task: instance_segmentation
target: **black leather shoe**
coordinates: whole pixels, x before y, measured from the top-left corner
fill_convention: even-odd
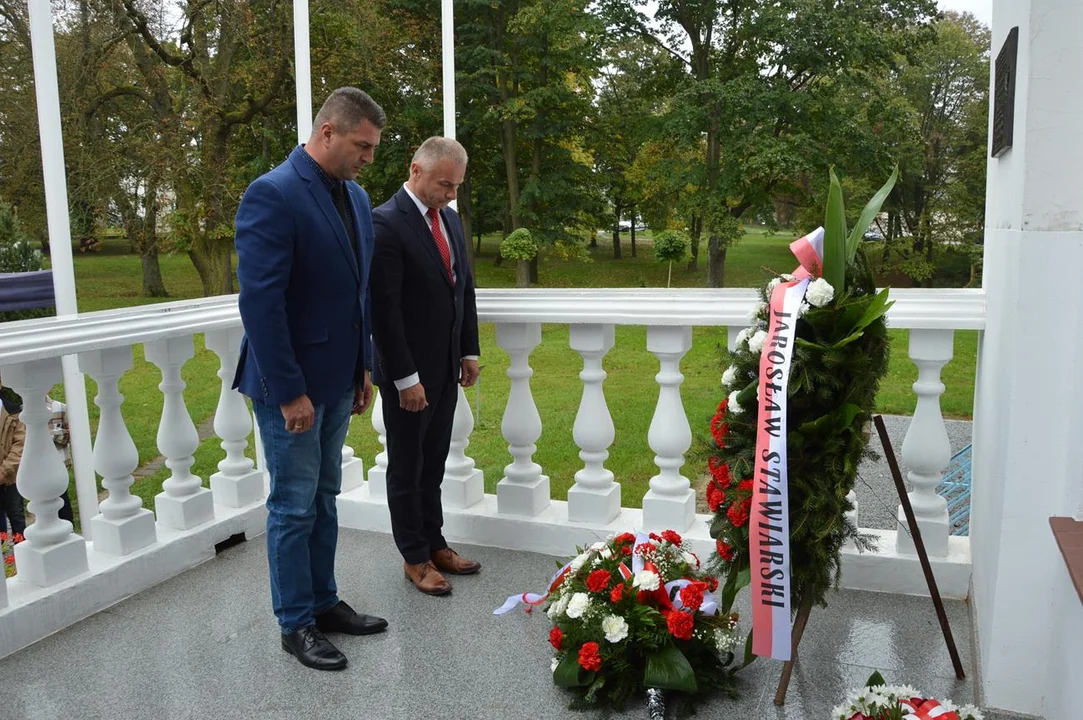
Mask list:
[[[356,613],[345,601],[341,601],[336,605],[315,617],[316,627],[323,632],[336,632],[354,635],[365,635],[378,633],[384,631],[388,626],[387,620],[379,617]]]
[[[305,666],[320,670],[341,670],[347,666],[347,659],[323,634],[316,626],[308,626],[288,635],[283,634],[281,642],[284,650],[293,655]]]

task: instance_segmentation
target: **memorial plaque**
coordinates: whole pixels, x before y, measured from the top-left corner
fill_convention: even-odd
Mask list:
[[[1012,147],[1013,135],[1018,39],[1018,26],[1010,30],[995,61],[993,97],[993,122],[991,152],[992,157],[998,157]]]

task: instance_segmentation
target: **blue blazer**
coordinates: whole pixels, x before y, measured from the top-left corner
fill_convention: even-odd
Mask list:
[[[370,368],[368,311],[366,299],[374,236],[370,201],[365,191],[355,182],[346,182],[360,255],[359,269],[347,231],[324,184],[299,146],[283,163],[250,184],[237,210],[235,243],[238,254],[239,308],[245,332],[233,386],[249,397],[270,405],[281,405],[306,394],[315,406],[339,401]]]

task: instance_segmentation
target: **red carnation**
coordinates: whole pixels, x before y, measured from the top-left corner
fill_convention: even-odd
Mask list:
[[[602,665],[602,660],[599,654],[599,644],[596,642],[586,642],[580,649],[578,656],[578,661],[581,667],[589,671],[596,671],[600,669]]]
[[[710,428],[712,436],[719,448],[725,448],[726,444],[725,440],[728,433],[728,425],[724,420],[724,409],[718,412],[711,420]]]
[[[716,548],[719,555],[724,561],[728,561],[732,560],[734,553],[733,547],[720,539],[716,541]]]
[[[586,585],[589,592],[601,592],[605,590],[609,587],[610,579],[610,574],[608,570],[600,569],[591,572],[586,580]]]
[[[15,559],[13,555],[9,555],[4,558],[4,560],[5,564],[10,565],[14,565],[15,563]]]
[[[615,538],[614,542],[621,545],[626,544],[634,544],[635,540],[635,536],[630,533],[623,533]]]
[[[657,534],[653,532],[652,532],[650,533],[649,534],[649,538],[654,541],[660,543],[663,539],[662,537]]]
[[[716,512],[724,501],[725,495],[723,491],[712,481],[708,486],[706,492],[706,499],[711,512]]]
[[[694,618],[692,614],[687,612],[680,611],[668,613],[667,624],[669,631],[675,638],[683,640],[690,640],[692,636],[694,625]]]
[[[0,531],[0,542],[4,542],[7,541],[7,533],[2,531]]]
[[[621,548],[621,552],[625,555],[632,555],[633,551],[632,545],[623,545]]]
[[[717,591],[719,584],[717,578],[710,576],[707,579],[708,590],[711,592]]]
[[[728,465],[723,462],[721,458],[713,457],[708,459],[708,469],[715,482],[723,489],[728,488],[731,483],[730,473]]]
[[[14,537],[14,541],[16,545],[23,542],[25,538],[24,537],[21,533],[16,533]]]
[[[700,609],[704,599],[704,593],[707,588],[706,584],[701,582],[694,582],[680,589],[679,595],[682,603],[689,611],[694,612]]]
[[[610,596],[610,600],[612,604],[617,604],[623,599],[624,587],[623,583],[618,585],[612,589]]]
[[[635,547],[635,554],[645,556],[654,552],[657,550],[657,546],[651,543],[642,543]]]
[[[749,479],[740,482],[737,487],[738,490],[751,492],[753,489],[753,483],[751,479]]]
[[[560,650],[562,646],[563,634],[559,627],[554,626],[549,633],[549,641],[553,648],[557,650]]]
[[[683,542],[681,536],[673,530],[666,530],[661,533],[662,539],[674,545],[680,546]]]
[[[749,509],[746,503],[735,503],[728,509],[727,514],[731,524],[735,528],[744,526],[747,522],[749,518]]]

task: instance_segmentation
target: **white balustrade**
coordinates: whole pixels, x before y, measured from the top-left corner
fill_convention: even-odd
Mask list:
[[[154,514],[143,506],[141,498],[131,494],[130,489],[139,460],[138,452],[120,410],[124,399],[117,388],[122,375],[134,367],[132,346],[122,346],[98,351],[81,352],[78,357],[80,371],[95,379],[99,391],[94,400],[101,412],[93,448],[94,467],[109,495],[99,504],[100,513],[90,520],[94,549],[110,555],[124,556],[157,541]]]
[[[661,368],[655,379],[659,385],[659,396],[648,434],[649,445],[656,455],[655,460],[660,472],[649,480],[650,488],[643,498],[643,529],[652,530],[672,529],[681,532],[691,527],[695,517],[695,496],[689,479],[680,474],[685,454],[691,446],[692,434],[680,393],[680,386],[684,378],[679,369],[680,361],[692,346],[691,328],[686,326],[650,326],[647,332],[647,349],[658,358]]]
[[[941,412],[940,398],[945,388],[940,379],[941,369],[953,357],[953,330],[916,330],[910,330],[909,355],[918,368],[918,378],[912,387],[918,397],[916,409],[903,443],[901,457],[912,489],[908,494],[929,557],[947,557],[950,523],[945,499],[937,494],[936,490],[951,459],[951,447]],[[899,553],[916,554],[916,549],[908,527],[904,512],[900,505],[898,512],[898,528],[896,548]]]
[[[222,440],[221,446],[227,457],[218,463],[219,471],[211,475],[210,482],[211,491],[215,502],[226,507],[240,508],[260,501],[264,498],[263,474],[256,469],[254,461],[245,455],[247,439],[253,428],[253,423],[245,398],[233,386],[239,355],[240,344],[244,335],[243,327],[236,327],[207,332],[205,336],[206,347],[218,356],[221,365],[217,373],[220,380],[220,394],[213,425],[216,435]]]
[[[603,358],[615,345],[615,330],[613,325],[578,324],[570,326],[570,345],[583,359],[583,370],[578,374],[583,384],[583,392],[573,428],[573,438],[580,451],[579,455],[585,464],[575,475],[575,484],[568,491],[568,512],[570,521],[608,524],[621,513],[621,486],[614,482],[614,474],[603,466],[615,437],[615,427],[603,392],[603,382],[607,376],[603,368]]]
[[[509,354],[510,362],[507,374],[511,381],[511,387],[501,426],[503,436],[508,442],[513,462],[505,467],[504,476],[497,486],[497,505],[500,514],[536,516],[550,505],[550,479],[542,473],[542,467],[531,459],[542,431],[542,423],[530,389],[530,377],[534,374],[529,365],[529,355],[541,341],[541,327],[539,323],[499,323],[496,328],[497,344]]]
[[[343,445],[341,457],[341,469],[342,473],[341,486],[340,490],[344,493],[361,487],[364,483],[365,477],[363,463],[361,458],[357,457],[353,448],[347,444]]]
[[[29,501],[29,511],[35,515],[35,522],[26,528],[25,541],[15,546],[14,553],[19,580],[41,587],[53,586],[88,571],[88,558],[85,539],[73,533],[73,524],[58,517],[63,504],[60,497],[69,485],[68,471],[56,450],[48,423],[52,414],[46,403],[46,395],[62,378],[62,366],[59,356],[42,360],[6,366],[3,372],[3,381],[22,396],[23,408],[20,417],[26,428],[25,446],[17,475],[17,488],[20,494]]]
[[[465,454],[474,425],[474,419],[471,407],[463,389],[459,385],[456,408],[453,421],[452,436],[441,487],[442,503],[444,507],[455,508],[466,508],[482,501],[484,494],[484,476],[482,471],[475,466],[475,461]]]
[[[371,417],[371,423],[377,433],[379,442],[381,446],[381,452],[375,457],[375,463],[369,470],[367,475],[369,495],[372,498],[386,499],[386,479],[388,463],[386,428],[382,406],[382,399],[378,390],[374,396],[374,402]]]
[[[181,369],[186,361],[194,357],[193,336],[183,336],[145,343],[146,359],[159,368],[163,379],[159,386],[164,398],[162,415],[157,436],[157,444],[172,474],[163,484],[163,492],[154,497],[157,519],[165,526],[179,530],[186,530],[213,519],[213,496],[210,490],[202,487],[201,479],[190,472],[194,460],[193,455],[199,445],[198,433],[184,402],[183,391],[186,386],[181,377]]]

